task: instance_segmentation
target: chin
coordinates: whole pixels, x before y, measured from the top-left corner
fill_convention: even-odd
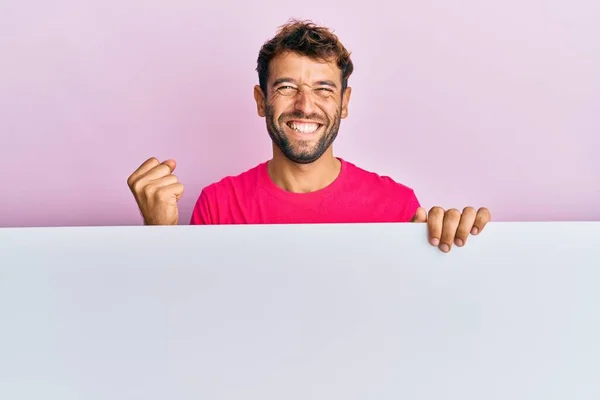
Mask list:
[[[297,164],[306,165],[311,164],[317,161],[321,156],[319,156],[307,158],[302,157],[302,158],[295,157],[291,157],[287,155],[285,156],[291,161]]]
[[[318,144],[311,147],[310,151],[293,151],[296,149],[284,148],[280,148],[285,157],[291,161],[298,164],[310,164],[320,159],[326,151],[327,149],[320,150]]]

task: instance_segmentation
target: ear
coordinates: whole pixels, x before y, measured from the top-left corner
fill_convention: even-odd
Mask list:
[[[351,87],[347,87],[344,92],[343,95],[342,99],[341,116],[342,120],[348,116],[348,105],[350,100],[351,94]]]
[[[257,112],[260,117],[265,117],[266,115],[266,111],[265,98],[264,94],[260,85],[255,85],[254,88],[254,96],[257,106]]]

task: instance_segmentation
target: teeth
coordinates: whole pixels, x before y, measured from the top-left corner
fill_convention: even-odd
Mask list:
[[[319,124],[313,123],[303,123],[291,122],[287,125],[291,128],[299,132],[304,133],[311,133],[315,131],[319,128]]]

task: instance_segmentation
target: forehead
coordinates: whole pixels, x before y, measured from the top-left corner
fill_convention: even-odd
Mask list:
[[[341,71],[335,61],[324,61],[312,59],[306,56],[300,55],[296,53],[287,52],[277,56],[271,60],[269,67],[269,83],[281,78],[291,78],[306,83],[310,83],[316,81],[327,80],[331,80],[337,83],[341,83]]]

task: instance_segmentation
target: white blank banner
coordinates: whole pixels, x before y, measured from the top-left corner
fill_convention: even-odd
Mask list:
[[[425,225],[419,224],[41,228],[0,229],[0,399],[13,400],[159,400],[194,399],[217,400],[393,400],[449,399],[466,400],[567,400],[600,399],[600,222],[547,223],[490,223],[479,237],[470,237],[466,246],[444,254],[427,243]]]

